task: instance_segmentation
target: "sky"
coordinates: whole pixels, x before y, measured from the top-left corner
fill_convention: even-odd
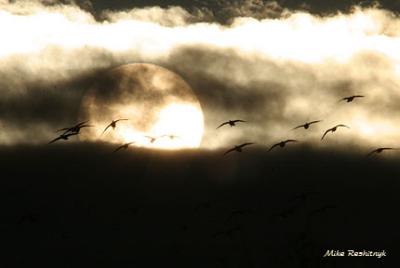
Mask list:
[[[0,228],[2,240],[13,253],[0,260],[5,267],[27,267],[37,262],[54,267],[103,266],[107,267],[124,266],[159,267],[171,262],[177,267],[384,267],[396,267],[399,241],[397,211],[400,170],[396,151],[365,157],[372,149],[383,146],[397,146],[400,133],[400,51],[400,1],[271,1],[249,0],[188,1],[124,0],[108,1],[70,0],[16,1],[0,0],[0,146],[2,222]],[[82,114],[94,112],[82,104],[96,92],[93,84],[106,89],[116,67],[132,63],[146,63],[162,66],[173,82],[183,85],[173,94],[192,101],[196,97],[204,115],[204,135],[199,149],[161,150],[154,148],[130,148],[113,153],[121,141],[116,138],[109,143],[75,140],[47,144],[56,137],[56,130],[73,124],[82,119]],[[389,257],[384,259],[354,258],[320,260],[326,249],[387,250]],[[130,92],[118,89],[120,95],[111,97],[117,90],[98,95],[100,107]],[[300,143],[266,152],[272,144],[284,139],[298,139]],[[146,67],[139,70],[145,74],[120,78],[122,82],[134,77],[135,86],[146,85]],[[228,149],[244,142],[256,142],[241,153],[222,154]],[[217,126],[228,119],[242,119],[248,121],[233,128],[226,126],[216,130]],[[347,124],[350,128],[342,128],[320,141],[323,131],[337,124]],[[292,128],[311,120],[323,120],[308,130]],[[354,94],[366,96],[349,103],[338,100]],[[238,228],[231,237],[215,238],[215,234]],[[249,211],[233,219],[227,219],[236,210]],[[139,97],[132,97],[132,104],[140,104]],[[154,84],[168,85],[155,78]]]
[[[267,145],[285,138],[295,138],[311,142],[320,137],[325,130],[339,123],[349,125],[351,130],[337,131],[338,138],[327,143],[335,147],[339,141],[368,149],[378,146],[394,146],[399,133],[398,120],[400,57],[398,50],[400,21],[396,13],[396,4],[390,5],[376,3],[355,5],[312,5],[304,4],[300,6],[292,2],[218,1],[214,5],[207,2],[175,2],[161,6],[144,6],[138,2],[137,6],[121,1],[110,7],[105,2],[89,1],[2,1],[0,8],[0,23],[9,26],[1,28],[0,61],[1,80],[0,119],[2,144],[41,143],[50,139],[53,130],[76,122],[81,100],[100,72],[127,63],[143,62],[157,64],[177,73],[190,85],[200,101],[205,117],[205,133],[202,143],[202,148],[218,148],[249,140]],[[215,132],[215,127],[227,120],[236,118],[251,122],[239,130]],[[293,127],[310,120],[324,120],[306,136],[300,131],[290,131]],[[337,102],[340,98],[358,93],[367,96],[351,103]]]

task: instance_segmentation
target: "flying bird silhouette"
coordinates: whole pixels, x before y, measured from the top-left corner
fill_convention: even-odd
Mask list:
[[[178,138],[179,138],[179,136],[171,134],[167,135],[162,135],[161,138],[166,137],[171,139],[172,140]]]
[[[79,134],[79,132],[74,132],[66,134],[65,133],[60,135],[60,136],[54,139],[47,144],[49,144],[53,143],[59,140],[67,140],[70,138],[68,137],[74,136]]]
[[[340,125],[337,125],[327,130],[326,130],[321,139],[322,141],[326,135],[330,132],[332,132],[332,133],[336,131],[338,129],[336,128],[342,127],[351,128],[343,124],[338,124]]]
[[[366,96],[360,95],[355,95],[351,96],[345,97],[339,100],[339,102],[343,101],[347,101],[347,103],[351,102],[356,98],[362,98]]]
[[[229,125],[228,124],[232,127],[236,125],[236,123],[241,122],[247,122],[243,120],[230,120],[228,121],[227,121],[218,126],[216,129],[218,129],[223,126],[225,125]]]
[[[118,147],[113,151],[116,152],[122,149],[126,150],[131,144],[136,143],[134,142],[128,142],[130,143],[126,143]]]
[[[121,121],[125,121],[129,119],[116,119],[118,120],[113,120],[104,130],[102,133],[103,134],[106,132],[109,127],[112,127],[114,130],[116,127],[117,122]]]
[[[255,144],[253,143],[242,143],[244,144],[233,146],[235,147],[225,152],[223,155],[226,155],[233,151],[242,152],[244,147],[250,145]]]
[[[380,147],[382,148],[378,148],[372,151],[367,154],[367,157],[373,155],[371,154],[377,153],[379,154],[386,150],[398,150],[398,148],[384,147]]]
[[[268,152],[272,150],[273,149],[278,146],[283,147],[285,147],[286,143],[295,142],[297,142],[297,140],[293,140],[289,139],[290,140],[282,141],[271,146],[269,150],[268,151]]]
[[[159,137],[146,136],[144,136],[150,140],[150,143],[154,143],[158,138]]]
[[[300,128],[308,129],[312,124],[318,123],[322,121],[323,120],[317,120],[315,121],[307,122],[304,124],[298,126],[292,129],[293,130]]]
[[[75,125],[76,126],[68,127],[57,130],[57,132],[64,131],[63,135],[64,134],[71,133],[79,133],[81,129],[82,128],[89,127],[93,127],[90,125],[85,124],[89,122],[90,121],[84,121],[82,122]]]

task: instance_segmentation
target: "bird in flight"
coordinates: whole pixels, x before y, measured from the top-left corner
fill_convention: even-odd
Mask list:
[[[161,138],[166,137],[172,140],[178,138],[179,138],[179,136],[171,134],[167,135],[163,135],[160,137],[163,137]]]
[[[129,119],[116,119],[118,120],[113,120],[104,130],[102,133],[103,134],[106,132],[109,127],[112,127],[114,130],[116,127],[117,122],[121,121],[125,121]]]
[[[380,147],[382,148],[378,148],[372,151],[367,154],[367,157],[373,155],[371,154],[377,153],[379,154],[386,150],[398,150],[398,148],[384,147]]]
[[[247,122],[243,120],[230,120],[228,121],[227,121],[223,123],[216,128],[217,129],[225,125],[229,125],[228,124],[232,127],[236,125],[236,123],[241,122]]]
[[[355,95],[351,96],[345,97],[339,100],[339,102],[344,101],[348,102],[347,103],[351,102],[356,98],[362,98],[366,96],[360,95]]]
[[[126,143],[118,147],[113,151],[116,152],[122,149],[126,149],[125,150],[132,144],[136,142],[128,142],[130,143]]]
[[[242,152],[243,148],[246,146],[254,144],[255,143],[242,143],[244,144],[233,146],[235,147],[225,152],[223,155],[227,155],[229,153],[234,151],[241,152]]]
[[[159,137],[146,136],[144,136],[150,140],[150,143],[154,143],[158,138]]]
[[[68,140],[69,138],[70,137],[76,135],[80,134],[78,133],[80,132],[71,132],[73,133],[69,133],[65,134],[67,133],[62,134],[58,137],[49,142],[49,144],[53,143],[59,140]]]
[[[330,132],[332,132],[332,133],[336,131],[338,129],[336,128],[342,127],[351,128],[343,124],[338,124],[340,125],[337,125],[327,130],[326,130],[321,139],[322,141],[326,135]]]
[[[298,126],[292,129],[293,130],[300,128],[308,129],[311,125],[322,121],[323,120],[317,120],[315,121],[307,122],[304,124]]]
[[[271,146],[271,147],[268,151],[268,152],[272,150],[273,149],[278,146],[283,147],[285,147],[286,143],[295,142],[297,142],[297,140],[293,140],[289,139],[290,140],[282,141]]]
[[[90,121],[85,121],[80,123],[79,123],[74,126],[70,127],[68,127],[57,130],[57,132],[64,131],[63,135],[64,134],[71,133],[79,133],[81,129],[81,128],[88,127],[93,127],[90,125],[85,124],[89,122]]]

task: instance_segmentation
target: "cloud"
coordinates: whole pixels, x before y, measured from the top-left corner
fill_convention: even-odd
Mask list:
[[[275,2],[247,1],[242,5],[221,1],[232,19],[229,24],[220,24],[214,21],[201,22],[217,16],[205,7],[196,14],[181,7],[162,8],[158,7],[137,8],[121,11],[104,11],[100,21],[73,1],[69,4],[29,2],[7,3],[0,4],[0,25],[11,25],[0,29],[0,70],[2,77],[0,84],[1,95],[0,124],[7,129],[2,133],[1,143],[16,143],[24,141],[41,142],[49,139],[55,133],[47,131],[75,121],[79,110],[80,100],[100,72],[112,67],[131,62],[149,62],[165,66],[178,73],[192,86],[199,98],[206,116],[206,134],[202,145],[207,148],[215,148],[246,140],[268,144],[287,137],[294,137],[310,142],[319,139],[323,131],[337,122],[351,125],[351,131],[339,131],[325,142],[333,146],[340,141],[369,146],[380,144],[394,146],[400,132],[398,114],[400,62],[399,16],[377,7],[367,8],[354,7],[350,13],[338,13],[325,16],[313,15],[305,11],[285,10]],[[238,117],[251,122],[240,128],[215,132],[215,127],[220,121]],[[307,133],[288,131],[294,126],[313,119],[324,119],[322,123]],[[337,102],[341,97],[352,94],[365,94],[366,98],[351,104]],[[41,134],[32,136],[32,129]]]

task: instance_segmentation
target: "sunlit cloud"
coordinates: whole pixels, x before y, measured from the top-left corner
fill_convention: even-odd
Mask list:
[[[200,22],[205,13],[193,14],[179,6],[165,9],[159,7],[141,8],[115,12],[105,11],[102,15],[103,20],[97,20],[89,13],[74,5],[56,5],[46,6],[37,2],[31,3],[25,1],[17,3],[0,2],[0,24],[8,27],[0,27],[0,70],[4,77],[1,89],[3,96],[28,93],[31,83],[41,83],[47,86],[74,80],[89,72],[131,62],[150,62],[170,67],[182,75],[198,94],[205,112],[206,126],[202,147],[215,148],[248,138],[268,143],[287,136],[301,135],[306,140],[318,139],[324,129],[336,123],[345,123],[353,126],[346,141],[371,145],[379,143],[383,140],[390,145],[396,141],[400,133],[396,102],[400,95],[399,87],[400,63],[400,18],[395,14],[377,7],[365,8],[356,7],[348,14],[337,13],[325,16],[313,15],[304,11],[285,10],[276,5],[262,6],[263,12],[253,18],[244,16],[252,9],[254,2],[248,9],[231,11],[238,16],[230,24],[222,25],[216,22]],[[215,124],[231,117],[242,117],[255,123],[239,129],[215,132]],[[293,125],[312,119],[324,119],[323,123],[308,134],[289,132]],[[352,93],[366,94],[366,99],[351,104],[337,103],[339,98]],[[25,138],[24,131],[15,126],[13,133],[18,135],[7,135],[7,141],[19,142]],[[240,105],[257,108],[257,113]],[[224,88],[225,100],[218,86]],[[258,101],[254,106],[245,102]],[[241,99],[242,105],[236,102]]]

